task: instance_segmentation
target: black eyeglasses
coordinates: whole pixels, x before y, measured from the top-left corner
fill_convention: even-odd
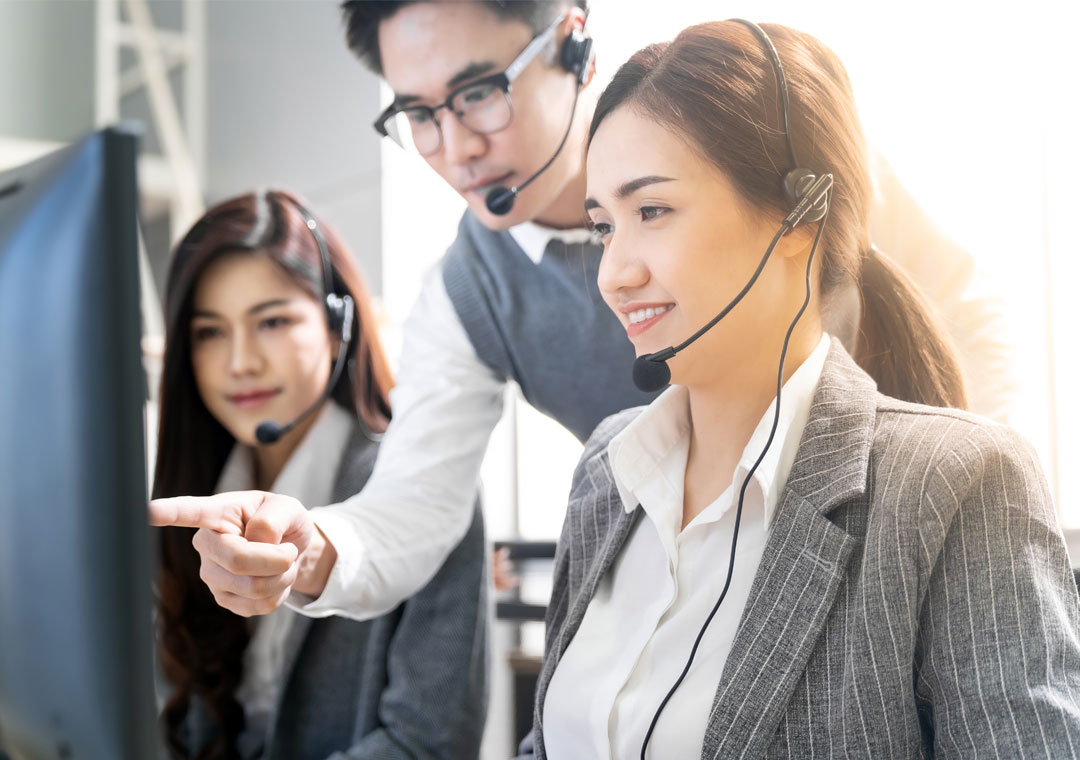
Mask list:
[[[475,133],[490,134],[506,128],[512,120],[513,114],[510,93],[513,81],[552,39],[563,18],[559,18],[534,38],[504,71],[478,79],[454,89],[443,103],[435,106],[415,105],[400,107],[393,104],[382,113],[373,125],[380,135],[393,139],[402,148],[413,149],[425,157],[434,153],[442,146],[442,132],[435,113],[443,108],[452,111],[461,124]]]

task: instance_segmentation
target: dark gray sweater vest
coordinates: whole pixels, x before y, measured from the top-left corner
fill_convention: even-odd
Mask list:
[[[444,283],[452,303],[480,359],[501,376],[516,381],[528,402],[566,427],[583,442],[602,419],[623,409],[649,403],[657,394],[642,393],[632,384],[631,371],[635,353],[623,327],[601,298],[596,282],[602,248],[593,244],[568,244],[552,239],[539,265],[535,264],[507,232],[487,229],[468,210],[460,222],[458,236],[447,252],[443,265]]]

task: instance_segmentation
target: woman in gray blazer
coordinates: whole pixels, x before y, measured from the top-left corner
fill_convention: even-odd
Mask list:
[[[645,386],[674,382],[653,404],[608,418],[592,435],[577,470],[559,548],[532,734],[523,745],[523,755],[554,758],[1073,757],[1080,755],[1080,604],[1046,482],[1032,449],[1014,431],[965,412],[964,384],[952,351],[921,296],[896,266],[869,244],[867,156],[846,74],[839,60],[816,39],[788,28],[730,21],[691,27],[672,42],[644,48],[622,67],[597,103],[588,150],[588,215],[605,248],[599,274],[599,291],[624,324],[639,356],[634,375]],[[851,356],[821,328],[836,296],[855,286],[862,302],[857,347]]]
[[[363,280],[342,243],[289,193],[274,191],[240,195],[208,211],[181,242],[170,265],[167,289],[168,330],[163,372],[154,497],[272,488],[311,504],[330,504],[358,491],[373,471],[379,434],[391,416],[387,396],[391,383]],[[316,760],[354,758],[476,758],[486,709],[486,579],[483,523],[478,509],[469,531],[425,588],[396,608],[365,622],[337,617],[311,619],[285,607],[246,619],[221,608],[202,580],[220,572],[211,558],[200,563],[199,532],[168,527],[161,531],[161,561],[157,581],[158,655],[168,692],[161,715],[163,743],[169,757],[253,760]],[[273,442],[264,442],[266,421],[277,423]],[[282,552],[296,551],[285,536]],[[295,594],[290,603],[302,606],[306,600]]]

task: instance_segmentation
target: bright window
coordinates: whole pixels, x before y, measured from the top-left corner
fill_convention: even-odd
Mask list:
[[[1080,168],[1075,135],[1080,113],[1075,95],[1078,67],[1066,37],[1080,20],[1076,4],[1028,3],[1022,9],[994,10],[987,3],[946,3],[918,0],[888,5],[842,0],[817,5],[789,0],[753,0],[658,3],[653,0],[594,0],[589,26],[596,41],[601,83],[610,77],[619,63],[644,44],[670,38],[690,23],[732,16],[786,23],[818,36],[842,58],[852,78],[865,133],[935,225],[973,255],[987,288],[1005,298],[1017,387],[1010,421],[1035,444],[1050,479],[1065,527],[1080,527],[1080,435],[1076,430],[1079,401],[1073,387],[1080,369],[1072,327],[1080,322],[1080,299],[1074,293],[1080,254],[1073,222],[1080,207]],[[407,312],[424,269],[440,255],[454,234],[463,203],[424,165],[387,144],[384,148],[384,290],[388,315],[396,322]],[[571,469],[581,448],[568,433],[521,404],[513,421],[515,445],[491,446],[485,472],[488,492],[516,502],[516,516],[488,520],[493,537],[514,529],[531,538],[554,538],[561,524]],[[423,209],[423,224],[416,223],[417,209]]]

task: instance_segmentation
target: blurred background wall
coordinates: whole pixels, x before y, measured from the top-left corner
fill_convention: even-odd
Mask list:
[[[335,3],[306,0],[155,0],[144,4],[152,20],[157,45],[164,47],[169,82],[203,199],[207,205],[253,187],[279,185],[299,191],[345,237],[378,294],[382,287],[380,157],[377,135],[369,128],[379,97],[378,80],[359,66],[345,47]],[[135,46],[129,3],[115,0],[0,0],[0,161],[7,165],[120,117],[145,123],[144,154],[163,158],[141,166],[146,195],[142,219],[155,279],[160,288],[175,223],[168,195],[176,190],[176,179],[163,155],[164,145],[149,89],[139,84],[141,62]],[[181,63],[176,52],[182,48],[189,58]]]

